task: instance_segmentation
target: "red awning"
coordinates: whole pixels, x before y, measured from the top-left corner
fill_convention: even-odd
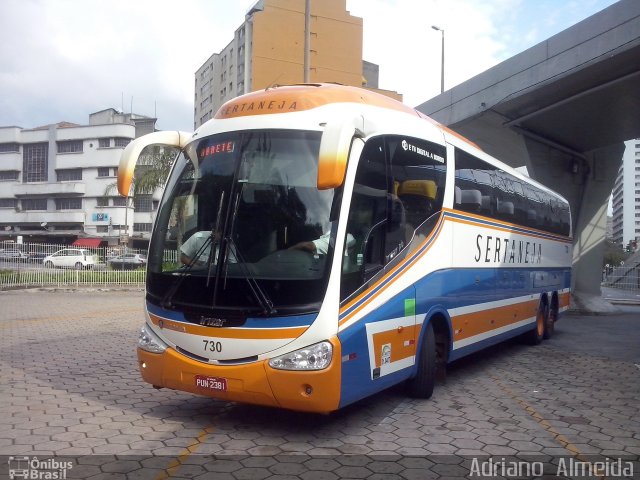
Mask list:
[[[83,247],[99,247],[101,242],[102,242],[102,239],[96,238],[79,238],[72,243],[72,246]]]

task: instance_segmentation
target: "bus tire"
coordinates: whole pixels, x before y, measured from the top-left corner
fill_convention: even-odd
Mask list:
[[[541,301],[537,311],[536,317],[535,328],[525,334],[525,338],[527,343],[531,345],[539,345],[542,341],[544,337],[545,330],[548,314],[548,310],[545,302]]]
[[[436,373],[436,345],[433,324],[429,321],[426,328],[423,344],[417,357],[418,365],[416,376],[408,380],[406,385],[408,394],[413,397],[426,399],[430,398],[434,390]]]
[[[549,339],[552,337],[555,330],[555,323],[558,317],[558,308],[557,303],[554,299],[550,308],[548,308],[547,316],[545,324],[544,339]]]

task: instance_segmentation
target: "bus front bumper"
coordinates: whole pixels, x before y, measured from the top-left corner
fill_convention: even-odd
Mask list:
[[[167,348],[162,354],[152,353],[138,348],[137,353],[140,371],[144,381],[156,387],[164,387],[211,397],[221,400],[284,408],[293,410],[322,413],[328,413],[338,409],[340,400],[341,372],[340,364],[341,356],[340,344],[338,338],[332,338],[333,352],[332,362],[326,369],[317,371],[295,371],[272,369],[266,360],[237,365],[212,365],[199,362],[181,354],[172,348]]]

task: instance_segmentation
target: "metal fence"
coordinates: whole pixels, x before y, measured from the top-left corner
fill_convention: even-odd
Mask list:
[[[603,272],[603,280],[602,285],[611,288],[629,291],[640,291],[640,266],[635,265],[633,266],[627,266],[615,267],[607,269]]]
[[[122,247],[102,247],[94,248],[69,245],[25,243],[21,244],[5,241],[0,243],[0,289],[20,287],[102,287],[125,286],[144,287],[146,264],[136,268],[128,269],[114,267],[109,260],[125,253],[146,254],[146,251]],[[79,269],[71,268],[46,268],[43,262],[45,256],[50,255],[64,248],[68,248],[88,250],[95,259],[95,263],[86,268]],[[175,252],[167,252],[166,257],[170,260],[176,257]]]

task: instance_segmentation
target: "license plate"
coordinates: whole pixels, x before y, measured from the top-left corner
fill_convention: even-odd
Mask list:
[[[207,390],[222,391],[227,391],[227,380],[224,378],[195,375],[195,383],[196,387]]]

